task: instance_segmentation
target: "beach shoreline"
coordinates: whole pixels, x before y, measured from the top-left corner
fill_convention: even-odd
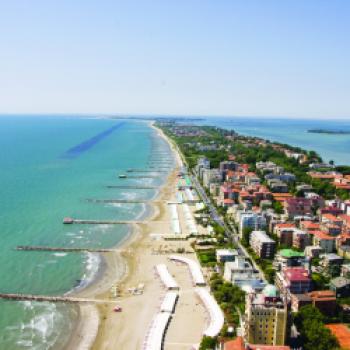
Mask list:
[[[135,266],[135,257],[130,256],[130,249],[137,249],[138,244],[147,234],[147,224],[157,219],[161,218],[162,211],[161,204],[152,202],[163,197],[164,189],[174,184],[168,179],[173,177],[179,164],[179,155],[175,154],[177,161],[165,182],[157,191],[150,201],[145,210],[138,219],[144,220],[146,224],[138,225],[132,225],[129,233],[114,247],[123,251],[104,254],[100,254],[101,260],[101,268],[93,281],[87,286],[81,289],[69,292],[71,294],[82,297],[92,297],[104,299],[109,299],[110,289],[113,284],[121,285],[126,284],[131,277]],[[103,304],[98,306],[81,304],[78,307],[78,315],[76,324],[74,329],[65,348],[70,349],[99,349],[99,345],[103,340],[104,336],[99,334],[103,324],[103,320],[108,316],[106,312],[111,312],[111,306]],[[151,123],[149,126],[156,130],[157,134],[165,140],[170,146],[173,152],[177,153],[167,137]],[[115,299],[117,305],[119,299]]]

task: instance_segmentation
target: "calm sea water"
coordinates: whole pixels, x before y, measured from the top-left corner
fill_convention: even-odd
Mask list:
[[[100,259],[97,254],[29,252],[18,252],[13,249],[18,245],[36,245],[82,247],[113,247],[128,235],[130,228],[125,225],[62,225],[62,219],[67,216],[91,219],[133,219],[143,214],[146,208],[141,204],[114,205],[86,202],[87,198],[113,198],[130,199],[153,198],[157,193],[153,190],[107,189],[106,184],[143,184],[162,185],[166,175],[153,179],[119,179],[117,174],[124,173],[129,168],[146,168],[153,151],[159,149],[170,154],[169,147],[146,122],[98,119],[19,116],[13,117],[1,116],[0,121],[0,182],[1,186],[0,217],[0,292],[28,293],[58,295],[84,286],[92,281],[98,272]],[[0,349],[44,349],[62,347],[76,316],[76,309],[67,306],[44,303],[0,301]]]
[[[334,135],[307,133],[308,129],[320,128],[319,129],[350,131],[350,120],[320,120],[300,119],[250,118],[236,117],[234,118],[207,118],[197,124],[215,125],[227,129],[232,129],[244,135],[261,137],[270,140],[301,147],[308,150],[314,150],[320,154],[325,161],[333,160],[338,164],[345,164],[350,165],[350,134],[346,135]]]

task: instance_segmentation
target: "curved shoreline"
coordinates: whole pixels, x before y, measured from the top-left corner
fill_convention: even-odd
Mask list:
[[[118,252],[106,254],[100,254],[102,268],[98,271],[95,279],[88,285],[82,289],[73,293],[78,296],[85,297],[109,298],[110,289],[113,284],[125,284],[132,275],[135,265],[134,259],[127,256],[127,251],[131,249],[133,245],[146,236],[146,229],[132,224],[130,231],[115,247],[123,250],[123,252]],[[93,348],[98,342],[99,333],[102,327],[102,322],[106,316],[106,305],[102,304],[101,306],[81,304],[78,307],[78,315],[76,325],[70,336],[65,349],[87,350]],[[145,204],[146,209],[136,217],[145,221],[146,224],[155,220],[161,215],[160,205],[153,202],[162,196],[163,188],[167,186],[169,181],[169,176],[175,171],[176,165],[174,163],[174,168],[170,171],[164,183],[160,186],[150,200],[150,203]],[[159,136],[166,140],[170,147],[172,152],[174,152],[173,146],[170,144],[168,139],[163,134],[151,124],[150,127],[154,128]],[[119,299],[115,299],[117,304]],[[112,307],[109,304],[108,308]]]

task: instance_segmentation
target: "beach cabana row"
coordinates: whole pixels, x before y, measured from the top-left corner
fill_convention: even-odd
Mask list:
[[[206,283],[203,275],[200,268],[199,264],[192,260],[188,258],[176,255],[173,255],[168,258],[171,260],[183,263],[188,265],[192,279],[194,285],[198,286],[202,286],[206,285]]]
[[[170,274],[168,269],[166,265],[164,264],[157,264],[155,268],[157,273],[159,276],[162,282],[168,290],[177,290],[180,288],[179,287],[172,275]]]
[[[171,203],[169,203],[168,206],[170,210],[171,221],[171,225],[172,229],[175,234],[181,234],[181,230],[179,218],[177,207],[177,204]]]
[[[150,328],[143,345],[143,350],[162,350],[166,331],[168,327],[171,317],[171,313],[167,312],[161,312],[155,315]]]
[[[173,313],[175,309],[176,304],[179,296],[177,292],[167,292],[165,296],[161,305],[160,310],[162,312],[166,312]]]
[[[212,337],[216,337],[220,332],[224,324],[224,316],[222,311],[214,298],[207,289],[203,288],[196,288],[196,292],[207,310],[209,314],[210,319],[210,323],[203,333],[206,336]]]
[[[194,197],[191,189],[187,188],[186,187],[185,191],[187,199],[189,202],[193,202],[194,201]]]
[[[187,228],[190,234],[198,234],[197,226],[193,218],[193,216],[188,204],[183,204],[183,211],[186,223]]]

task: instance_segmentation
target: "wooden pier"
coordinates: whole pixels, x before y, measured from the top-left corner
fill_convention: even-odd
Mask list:
[[[106,253],[115,252],[119,250],[117,249],[101,248],[86,248],[63,247],[59,247],[37,246],[21,246],[16,246],[15,250],[20,251],[35,251],[56,252],[79,252],[102,253]]]
[[[118,302],[114,300],[105,299],[85,298],[78,297],[64,296],[56,296],[36,295],[28,294],[6,293],[0,293],[0,299],[16,301],[26,301],[45,302],[49,302],[72,303],[112,303],[114,304]]]
[[[145,223],[144,221],[130,220],[132,221],[114,220],[99,220],[81,219],[65,218],[63,221],[64,224],[106,224],[111,225],[130,224],[140,224]]]
[[[127,178],[159,178],[159,176],[155,175],[127,175]]]
[[[171,167],[157,166],[150,165],[149,168],[156,169],[162,169],[168,171],[172,168]]]
[[[118,199],[88,199],[85,201],[89,202],[98,203],[123,203],[127,204],[129,203],[133,204],[152,203],[164,203],[167,201],[163,200],[136,200]]]
[[[128,189],[137,189],[146,190],[157,189],[160,187],[158,186],[142,186],[134,185],[136,186],[130,185],[108,185],[105,187],[110,188]]]
[[[123,177],[123,179],[132,178],[141,178],[139,179],[146,178],[157,178],[160,176],[158,175],[159,176],[155,175],[123,175],[122,179]]]
[[[146,221],[132,220],[128,221],[118,220],[100,220],[80,219],[76,219],[68,217],[67,217],[63,219],[63,224],[94,224],[98,225],[101,224],[110,225],[139,224],[147,224],[151,222],[154,223],[167,223],[170,221]]]
[[[130,173],[165,173],[168,171],[164,170],[159,170],[143,169],[128,169],[127,172]]]

